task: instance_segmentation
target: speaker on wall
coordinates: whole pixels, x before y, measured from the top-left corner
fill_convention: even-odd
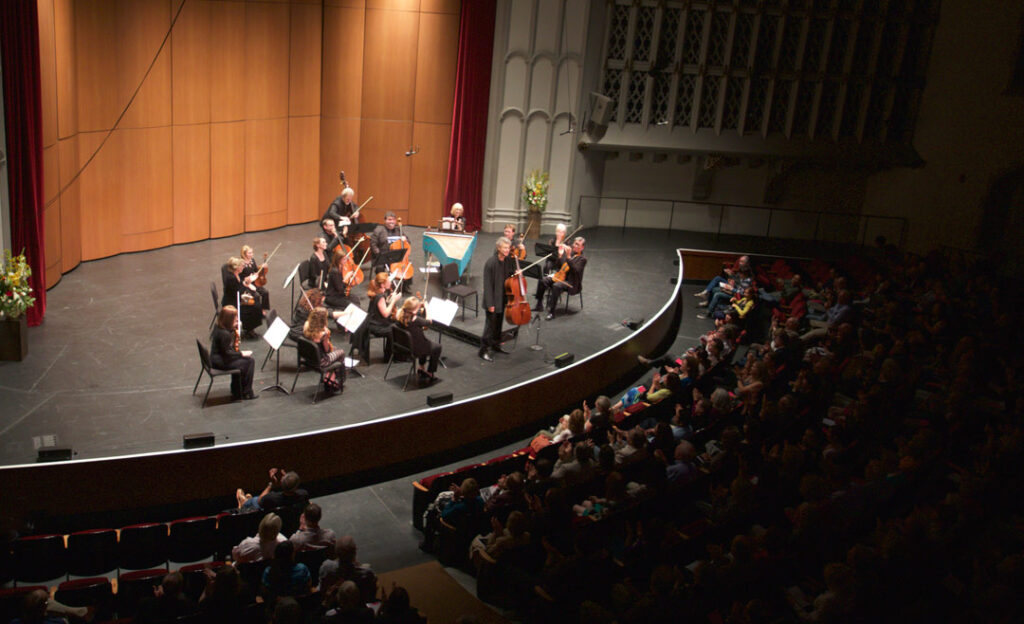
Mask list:
[[[591,92],[591,113],[590,118],[593,123],[600,126],[607,126],[612,112],[612,99],[602,94],[595,92]]]

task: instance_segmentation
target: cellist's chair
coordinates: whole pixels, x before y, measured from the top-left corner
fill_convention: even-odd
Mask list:
[[[210,324],[210,329],[212,330],[220,311],[220,299],[216,283],[217,282],[211,281],[210,289],[214,308],[214,314]]]
[[[570,299],[574,295],[579,295],[581,311],[583,307],[582,289],[583,277],[583,269],[580,272],[580,288],[576,289],[570,287],[568,290],[562,291],[566,294],[565,305],[565,310],[567,313]],[[559,293],[559,298],[561,298],[561,293]],[[557,301],[555,306],[557,309]]]
[[[206,391],[201,408],[205,408],[206,403],[215,378],[219,376],[241,375],[241,369],[214,369],[211,364],[210,353],[197,338],[196,342],[200,357],[202,368],[195,384],[193,394],[194,395],[198,387],[200,381],[204,373],[210,376],[210,382]]]
[[[442,266],[440,275],[443,291],[446,296],[454,297],[457,302],[461,298],[462,310],[462,320],[465,320],[466,301],[469,295],[474,296],[474,307],[472,308],[476,316],[478,316],[479,308],[479,297],[477,291],[470,286],[459,283],[460,278],[457,263],[452,262]]]

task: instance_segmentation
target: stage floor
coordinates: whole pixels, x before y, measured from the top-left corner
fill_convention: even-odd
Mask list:
[[[429,393],[452,392],[456,400],[502,388],[551,369],[553,356],[570,351],[579,359],[624,337],[623,318],[645,318],[661,307],[672,291],[674,248],[698,243],[685,233],[601,228],[586,231],[588,264],[584,284],[584,308],[574,296],[567,312],[541,323],[538,351],[528,348],[539,337],[525,326],[514,350],[489,364],[479,359],[474,346],[445,335],[441,341],[448,368],[438,370],[439,381],[428,387],[401,391],[408,365],[395,364],[387,381],[379,341],[373,341],[371,366],[360,368],[366,378],[350,375],[343,394],[311,404],[317,374],[302,372],[292,396],[268,389],[255,401],[231,402],[226,379],[216,380],[205,410],[199,407],[208,379],[204,376],[195,397],[191,393],[200,369],[195,338],[208,345],[208,328],[214,311],[208,287],[212,280],[220,287],[220,266],[245,243],[254,247],[258,257],[282,243],[272,262],[269,285],[271,305],[288,319],[292,290],[281,285],[296,263],[309,257],[315,225],[309,224],[85,262],[48,292],[45,323],[29,332],[29,356],[21,363],[0,363],[0,465],[34,463],[39,446],[72,447],[75,460],[180,449],[184,433],[214,432],[218,445],[307,432],[358,423],[422,408]],[[469,271],[471,287],[482,287],[480,272],[498,234],[481,233]],[[441,294],[437,277],[417,272],[412,289],[429,297]],[[290,390],[294,374],[294,352],[286,349],[281,356],[281,383]],[[478,334],[484,321],[468,310],[464,323],[458,315],[453,325]],[[421,228],[408,228],[416,264],[423,261]],[[254,381],[255,390],[275,383],[273,359]],[[261,362],[269,346],[260,339],[242,342]],[[347,339],[336,334],[334,343],[347,349]]]

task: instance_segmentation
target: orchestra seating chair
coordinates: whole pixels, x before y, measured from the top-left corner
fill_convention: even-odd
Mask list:
[[[67,569],[65,544],[63,535],[50,534],[44,535],[22,537],[13,542],[13,574],[15,582],[39,583],[65,577]]]
[[[573,295],[578,295],[580,302],[580,308],[583,309],[582,286],[585,267],[583,272],[581,270],[580,279],[580,288],[576,289],[574,287],[559,293],[559,300],[564,292],[565,296],[565,310],[567,313],[570,300]],[[557,309],[557,301],[555,306]]]
[[[119,568],[125,570],[137,570],[148,569],[167,565],[167,553],[168,531],[167,525],[162,523],[145,523],[127,526],[120,529],[118,548],[119,552]]]
[[[385,371],[384,379],[386,382],[392,363],[397,359],[402,360],[406,357],[410,362],[410,368],[407,374],[403,388],[404,392],[407,388],[410,378],[415,374],[418,355],[414,350],[409,332],[405,329],[396,325],[392,329],[392,350],[387,369]]]
[[[344,368],[344,358],[340,359],[327,366],[321,366],[319,349],[314,343],[305,338],[299,338],[297,342],[298,352],[298,363],[295,376],[291,390],[293,393],[300,373],[305,369],[317,371],[320,375],[312,401],[314,405],[318,400],[323,383],[327,373],[336,371]]]
[[[104,575],[117,569],[117,532],[113,529],[96,529],[76,532],[69,535],[67,539],[67,572],[69,576],[86,577]]]
[[[220,309],[220,298],[217,287],[216,282],[211,281],[210,289],[214,308],[214,314],[209,327],[211,330],[216,322]]]
[[[54,598],[58,602],[71,607],[89,607],[95,610],[95,621],[101,622],[109,619],[113,616],[115,608],[113,591],[110,579],[103,577],[92,577],[61,582],[58,586]]]
[[[457,301],[461,299],[462,311],[462,320],[465,321],[466,301],[471,294],[474,298],[474,307],[472,308],[476,316],[478,316],[479,308],[479,297],[476,289],[464,284],[460,284],[460,277],[458,273],[458,264],[453,262],[442,266],[440,276],[443,291],[445,295]]]
[[[118,583],[118,588],[116,596],[117,611],[119,618],[130,618],[135,616],[139,601],[144,598],[153,596],[153,589],[161,583],[168,570],[161,568],[132,571],[119,576]]]
[[[194,395],[204,373],[210,376],[210,381],[202,403],[204,409],[215,378],[220,376],[241,375],[241,370],[237,369],[216,369],[212,367],[209,350],[197,339],[196,341],[199,353],[202,368],[195,384],[193,394]]]
[[[265,319],[268,330],[278,316],[276,309],[272,309],[267,312]],[[290,348],[297,349],[297,347],[293,340],[291,340],[291,335],[290,333],[281,344],[279,349]],[[261,365],[260,371],[262,372],[270,358],[274,355],[275,351],[268,346],[268,351]]]
[[[245,538],[256,535],[259,523],[266,514],[262,510],[236,513],[221,513],[218,517],[216,538],[217,542],[216,557],[220,559],[226,559],[230,557],[234,546],[238,545]]]
[[[216,530],[217,518],[213,516],[201,516],[175,520],[169,523],[168,561],[178,563],[188,563],[200,561],[213,557],[217,547]]]

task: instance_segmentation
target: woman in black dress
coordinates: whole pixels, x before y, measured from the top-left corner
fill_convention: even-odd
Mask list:
[[[332,265],[327,275],[327,289],[325,295],[325,302],[328,307],[339,310],[344,310],[350,303],[359,306],[359,297],[351,292],[347,282],[353,278],[352,272],[345,270],[345,255],[339,251],[334,252],[331,261]]]
[[[392,325],[390,318],[397,302],[393,299],[389,301],[392,285],[390,275],[386,272],[380,272],[375,275],[368,288],[369,301],[367,318],[352,335],[350,342],[352,358],[365,357],[369,362],[369,344],[371,335],[376,336],[385,336],[385,356],[390,354],[391,329]]]
[[[241,257],[244,263],[240,276],[244,283],[250,284],[257,279],[259,272],[262,267],[255,262],[253,248],[248,245],[244,245],[241,249]],[[270,309],[269,298],[269,293],[263,286],[252,286],[259,295],[261,309],[265,311]]]
[[[419,356],[418,374],[433,381],[441,355],[441,345],[430,341],[424,334],[424,328],[430,327],[431,323],[426,314],[426,308],[422,300],[417,297],[413,296],[406,299],[396,316],[398,323],[410,334],[410,341],[414,354],[430,354]],[[426,370],[423,365],[427,364]]]
[[[236,333],[238,313],[235,307],[231,305],[224,305],[218,315],[217,321],[211,333],[211,344],[210,351],[212,368],[223,370],[240,369],[241,375],[231,375],[231,391],[233,399],[256,399],[252,389],[255,362],[253,358],[240,352],[237,346]]]
[[[321,289],[327,288],[328,275],[331,268],[331,264],[327,249],[327,240],[322,236],[317,236],[313,241],[313,253],[309,259],[309,271],[308,273],[310,284],[315,284]]]

